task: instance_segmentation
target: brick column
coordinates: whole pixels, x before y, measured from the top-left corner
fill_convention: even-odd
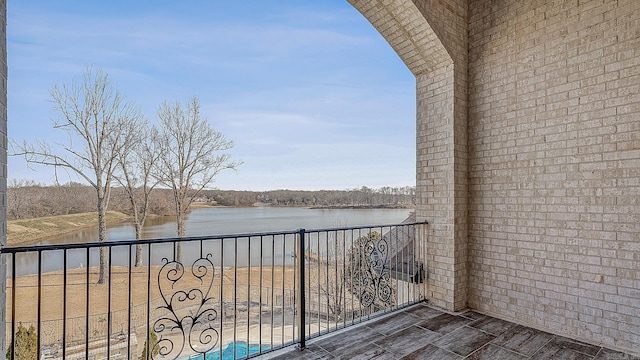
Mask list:
[[[427,282],[425,291],[429,301],[438,306],[452,310],[461,310],[467,306],[467,204],[468,200],[467,151],[467,8],[465,0],[349,0],[351,4],[363,14],[382,35],[416,77],[417,91],[417,132],[416,136],[417,196],[417,220],[427,220],[430,224],[426,237],[421,240],[426,247]]]

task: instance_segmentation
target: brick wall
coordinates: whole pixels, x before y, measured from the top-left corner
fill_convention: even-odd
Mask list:
[[[427,297],[436,305],[455,310],[469,306],[483,312],[572,337],[640,353],[640,113],[640,2],[635,0],[508,0],[500,1],[478,0],[349,0],[387,40],[417,78],[417,162],[418,218],[430,221],[427,237]]]
[[[469,7],[469,224],[469,306],[478,310],[547,330],[640,353],[640,0],[493,1],[469,0]]]

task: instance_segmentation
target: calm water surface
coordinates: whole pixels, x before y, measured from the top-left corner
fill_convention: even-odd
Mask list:
[[[227,208],[216,207],[194,209],[186,219],[187,236],[198,236],[244,234],[263,232],[290,231],[302,228],[311,229],[392,224],[400,223],[407,218],[411,210],[407,209],[323,209],[259,207],[245,208]],[[211,240],[203,243],[203,252],[213,254],[212,260],[216,266],[230,266],[234,263],[238,266],[255,266],[259,264],[293,265],[294,237],[274,236],[276,237],[248,237],[222,240]],[[176,224],[171,217],[150,219],[143,230],[143,239],[176,237]],[[97,229],[85,229],[69,234],[43,239],[33,244],[54,244],[96,242],[98,237]],[[67,269],[98,265],[98,249],[93,249],[87,254],[87,250],[68,250],[67,255]],[[38,263],[37,253],[19,254],[16,260],[16,275],[37,273]],[[107,241],[129,240],[135,239],[135,231],[132,224],[122,224],[108,228]],[[42,268],[44,272],[62,270],[64,255],[62,251],[42,253]],[[151,260],[152,264],[161,264],[164,257],[173,258],[173,245],[153,245]],[[129,266],[129,247],[112,247],[112,265]],[[201,244],[197,242],[183,244],[184,259],[199,258]],[[149,263],[148,247],[144,247],[144,264]]]

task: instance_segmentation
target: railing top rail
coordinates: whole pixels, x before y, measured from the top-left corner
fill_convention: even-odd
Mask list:
[[[410,222],[390,224],[374,225],[353,226],[347,227],[324,228],[314,229],[303,229],[307,233],[323,232],[332,231],[346,231],[360,229],[366,229],[385,228],[398,227],[402,226],[423,225],[429,224],[426,220],[421,222]]]
[[[299,233],[297,231],[281,231],[277,232],[249,233],[244,233],[220,235],[193,236],[187,237],[156,238],[135,240],[120,240],[101,242],[78,243],[58,244],[52,244],[28,246],[5,247],[0,249],[0,253],[14,253],[32,251],[81,249],[101,247],[111,247],[135,245],[156,244],[182,242],[192,242],[214,240],[219,240],[233,238],[245,238],[263,236],[290,235]]]
[[[307,233],[313,233],[333,231],[346,231],[360,229],[364,229],[387,228],[403,226],[420,225],[429,224],[424,220],[423,222],[412,222],[391,224],[373,225],[328,228],[310,229],[302,229],[286,231],[247,233],[230,234],[199,236],[184,237],[160,238],[133,240],[121,240],[101,242],[57,244],[52,244],[25,246],[5,247],[0,249],[0,254],[18,253],[42,251],[64,250],[126,246],[137,245],[203,241],[243,238],[286,235],[292,235],[300,233],[301,230]]]

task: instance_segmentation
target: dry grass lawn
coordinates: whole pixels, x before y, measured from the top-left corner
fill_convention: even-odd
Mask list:
[[[97,267],[68,270],[65,289],[63,275],[61,271],[42,274],[40,296],[38,292],[38,275],[19,276],[16,283],[16,308],[12,310],[12,279],[7,279],[7,319],[10,320],[12,312],[15,311],[15,320],[24,322],[35,321],[38,317],[38,304],[40,298],[41,320],[55,320],[63,318],[63,299],[66,299],[66,317],[71,318],[92,315],[106,314],[110,308],[112,312],[127,309],[130,301],[132,307],[145,306],[149,300],[159,301],[161,296],[158,284],[158,276],[159,266],[153,266],[150,271],[148,267],[133,268],[130,275],[127,267],[112,267],[111,281],[97,285],[98,275]],[[210,296],[216,301],[220,299],[219,283],[225,284],[223,295],[224,301],[233,301],[234,285],[238,284],[235,294],[239,302],[247,300],[247,284],[251,284],[252,289],[259,288],[261,275],[263,288],[272,287],[282,290],[283,284],[286,290],[294,290],[294,267],[275,267],[272,275],[271,268],[263,268],[262,275],[258,266],[250,268],[228,268],[221,271],[217,267]],[[174,290],[199,288],[206,292],[207,284],[203,284],[186,269],[186,275],[175,285]],[[166,277],[162,276],[162,281],[168,284]],[[129,289],[129,276],[131,276],[131,289]],[[87,269],[89,278],[87,287]],[[87,311],[87,298],[89,306]]]
[[[7,222],[7,246],[16,246],[31,243],[36,240],[71,233],[78,230],[97,226],[97,212],[85,213],[55,216],[20,220],[12,220]],[[107,224],[115,224],[130,221],[130,216],[116,211],[107,211]]]

